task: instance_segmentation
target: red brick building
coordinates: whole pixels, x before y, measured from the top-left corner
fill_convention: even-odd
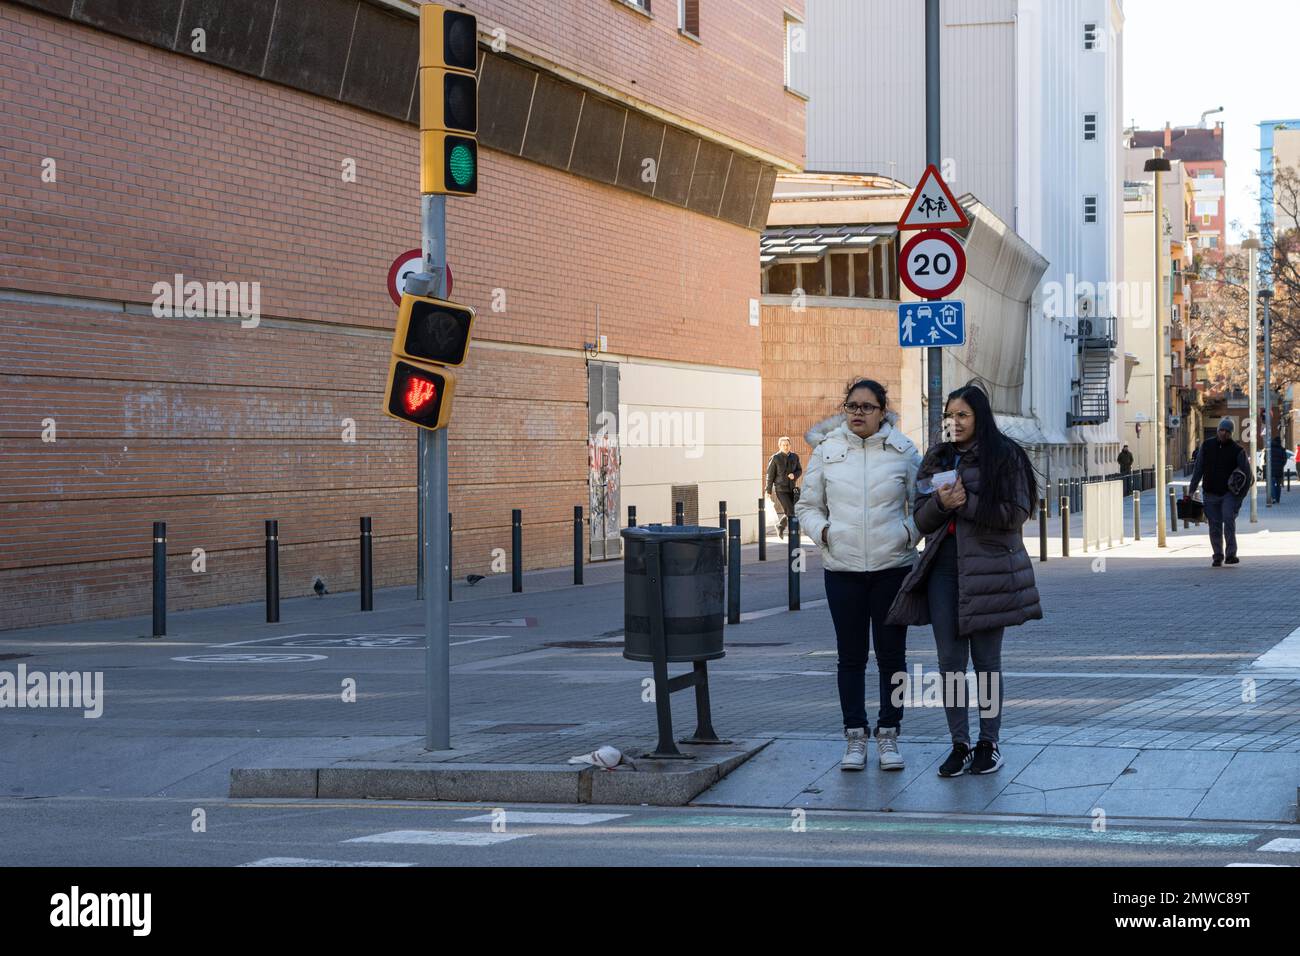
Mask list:
[[[401,0],[0,0],[0,187],[5,228],[0,244],[0,628],[148,611],[151,522],[168,521],[171,608],[254,600],[261,594],[263,519],[280,520],[282,594],[307,594],[317,574],[336,592],[357,587],[357,518],[374,517],[376,585],[411,584],[415,565],[415,431],[379,412],[395,311],[384,287],[389,262],[419,243],[415,4]],[[710,496],[756,501],[761,467],[759,242],[776,173],[802,165],[804,100],[784,87],[783,52],[802,3],[756,0],[739,9],[706,4],[684,25],[676,5],[630,0],[476,0],[480,31],[480,195],[447,203],[454,299],[477,308],[476,339],[460,382],[450,438],[456,573],[489,570],[493,548],[509,548],[510,508],[524,508],[526,568],[561,564],[568,558],[573,504],[638,505],[641,521],[668,519],[672,498],[694,487],[706,515]],[[258,315],[157,315],[158,290],[178,276],[201,283],[239,283]],[[613,410],[620,430],[674,412],[708,426],[692,445],[632,440],[611,455],[591,440],[599,410]]]

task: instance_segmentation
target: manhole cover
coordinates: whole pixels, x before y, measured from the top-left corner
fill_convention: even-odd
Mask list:
[[[301,663],[325,660],[325,655],[303,654],[261,654],[246,653],[242,654],[203,654],[171,658],[178,662],[218,664],[264,663]]]
[[[521,733],[548,733],[576,727],[581,725],[574,723],[538,724],[517,723],[505,723],[486,728],[481,732],[498,734]]]
[[[580,649],[601,648],[621,648],[623,641],[549,641],[549,643],[543,644],[543,648],[576,648]]]

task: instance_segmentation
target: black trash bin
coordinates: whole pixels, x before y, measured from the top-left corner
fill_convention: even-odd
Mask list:
[[[655,659],[651,627],[651,606],[646,563],[647,542],[659,541],[662,579],[662,601],[667,662],[698,662],[724,657],[725,591],[725,532],[722,528],[652,524],[623,530],[625,565],[625,607],[624,658],[652,663]]]

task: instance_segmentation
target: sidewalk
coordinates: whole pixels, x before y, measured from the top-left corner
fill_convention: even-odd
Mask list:
[[[1072,541],[1071,558],[1035,562],[1046,618],[1009,632],[1005,652],[1007,766],[995,777],[942,782],[931,769],[946,749],[945,723],[937,707],[909,707],[902,740],[909,770],[897,775],[839,773],[840,719],[835,689],[834,639],[813,548],[801,583],[802,611],[786,612],[784,542],[772,539],[765,564],[746,546],[742,576],[743,624],[727,628],[728,656],[709,665],[716,729],[762,751],[697,800],[701,803],[1086,814],[1095,804],[1111,815],[1293,821],[1300,762],[1300,612],[1293,599],[1300,549],[1300,494],[1284,495],[1282,505],[1239,520],[1242,566],[1211,570],[1207,535],[1179,530],[1161,550],[1151,538],[1087,556]],[[141,640],[149,622],[142,618],[0,633],[0,668],[102,670],[105,682],[105,716],[95,721],[64,710],[3,710],[9,732],[0,739],[0,776],[8,794],[224,795],[232,768],[323,768],[379,762],[553,768],[604,743],[636,753],[654,742],[654,708],[641,697],[650,666],[622,659],[622,564],[587,565],[584,586],[574,587],[569,568],[525,574],[525,593],[510,595],[508,574],[456,589],[451,609],[453,751],[426,755],[418,748],[423,738],[422,607],[407,588],[379,592],[374,613],[358,612],[355,593],[284,601],[280,625],[266,625],[259,604],[172,614],[167,640]],[[909,666],[937,669],[928,627],[909,630]],[[681,737],[695,726],[689,690],[673,695],[675,728]],[[1037,555],[1037,527],[1025,527],[1031,555]],[[356,682],[356,702],[342,700],[348,680]]]

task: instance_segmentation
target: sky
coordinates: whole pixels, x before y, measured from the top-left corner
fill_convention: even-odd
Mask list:
[[[1297,80],[1297,39],[1300,35],[1300,4],[1289,0],[1123,0],[1124,127],[1135,124],[1142,129],[1197,125],[1202,112],[1222,106],[1225,112],[1207,118],[1207,122],[1224,121],[1227,221],[1238,221],[1244,230],[1258,230],[1259,121],[1300,117],[1300,84]],[[1229,226],[1230,240],[1244,234]]]

